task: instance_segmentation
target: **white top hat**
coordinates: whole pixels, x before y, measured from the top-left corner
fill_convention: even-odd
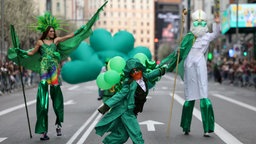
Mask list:
[[[205,12],[200,9],[198,10],[196,10],[196,11],[192,13],[192,21],[198,20],[201,21],[202,20],[207,21],[207,16]]]

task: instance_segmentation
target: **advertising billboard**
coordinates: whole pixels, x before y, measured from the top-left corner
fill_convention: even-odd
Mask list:
[[[160,41],[167,42],[173,42],[178,38],[179,30],[179,25],[180,19],[179,15],[171,13],[172,12],[162,12],[157,14],[157,19],[158,23],[157,27],[159,34],[158,33],[158,38]]]
[[[256,27],[256,4],[239,4],[237,9],[237,5],[235,4],[231,4],[227,10],[222,13],[221,26],[222,24],[222,34],[225,34],[229,29],[237,27],[237,11],[238,9],[238,28],[251,28]]]

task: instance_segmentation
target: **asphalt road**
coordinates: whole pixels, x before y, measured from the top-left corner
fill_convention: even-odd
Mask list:
[[[196,101],[190,136],[183,135],[182,130],[179,126],[184,95],[183,90],[183,83],[178,77],[173,97],[174,81],[174,75],[169,73],[161,79],[151,91],[146,102],[143,113],[139,114],[138,118],[145,142],[145,144],[226,144],[254,144],[256,140],[255,134],[256,132],[256,94],[254,89],[248,89],[225,85],[220,85],[209,81],[209,96],[213,105],[215,116],[215,132],[208,138],[203,137],[203,131],[200,112],[199,101]],[[31,88],[25,90],[26,99],[28,107],[28,113],[32,137],[30,138],[29,126],[24,105],[24,100],[22,91],[17,91],[6,95],[0,96],[0,144],[32,144],[36,143],[57,144],[100,144],[104,137],[101,137],[95,134],[94,127],[102,116],[97,112],[97,108],[103,103],[97,100],[98,94],[98,89],[94,80],[90,82],[73,85],[64,83],[62,87],[65,103],[65,117],[62,130],[63,136],[57,138],[55,130],[55,116],[50,102],[49,111],[49,126],[48,134],[51,140],[43,142],[39,140],[41,136],[34,133],[36,118],[35,108],[37,87]],[[172,99],[174,97],[173,106],[171,109]],[[128,140],[127,144],[132,144],[131,140]]]

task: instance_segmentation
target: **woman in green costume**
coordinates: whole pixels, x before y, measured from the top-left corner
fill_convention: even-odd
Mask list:
[[[63,37],[57,37],[54,27],[48,26],[46,30],[41,37],[37,42],[34,49],[28,52],[28,56],[33,55],[37,52],[41,53],[41,58],[40,82],[38,86],[37,101],[37,120],[35,128],[35,132],[44,135],[39,139],[43,140],[47,140],[50,138],[47,136],[48,126],[48,102],[49,104],[48,95],[48,85],[50,85],[50,95],[52,100],[53,108],[55,112],[56,116],[56,120],[55,125],[57,125],[56,132],[57,132],[57,136],[61,136],[61,123],[63,122],[64,112],[63,97],[62,92],[60,88],[60,81],[59,77],[60,71],[60,64],[59,66],[60,59],[60,55],[57,50],[58,43],[66,40],[74,36],[74,33],[72,33]]]
[[[37,99],[36,109],[37,119],[35,129],[35,133],[42,134],[41,140],[50,140],[47,134],[48,130],[48,109],[49,105],[48,88],[50,84],[50,94],[52,101],[54,111],[56,115],[56,120],[55,125],[57,126],[56,131],[58,136],[62,136],[61,129],[62,124],[64,117],[64,110],[63,97],[62,92],[60,86],[60,81],[59,77],[60,71],[60,61],[66,58],[72,51],[76,49],[81,42],[88,37],[89,37],[92,31],[91,28],[92,26],[98,18],[100,12],[106,4],[108,2],[105,2],[102,7],[100,7],[93,17],[89,20],[87,24],[82,26],[81,28],[74,32],[62,37],[57,37],[55,30],[59,29],[59,21],[48,12],[41,16],[37,17],[38,21],[37,24],[36,29],[43,32],[42,36],[37,42],[34,48],[30,50],[26,51],[19,48],[10,48],[8,51],[8,56],[10,60],[12,60],[28,69],[30,69],[40,73],[40,82],[38,86]],[[11,37],[17,37],[14,33]]]
[[[105,137],[103,141],[104,144],[120,144],[125,143],[128,139],[130,137],[134,144],[144,144],[144,142],[138,121],[137,120],[137,114],[143,110],[143,106],[146,100],[146,96],[148,95],[149,87],[149,80],[154,79],[161,76],[165,73],[165,68],[159,68],[155,69],[148,73],[147,74],[146,69],[139,60],[135,58],[127,59],[126,65],[124,69],[125,78],[123,82],[122,88],[114,95],[106,101],[104,102],[103,106],[98,109],[100,113],[104,114],[110,109],[111,109],[98,123],[95,128],[97,135],[103,136],[107,132],[111,133]]]

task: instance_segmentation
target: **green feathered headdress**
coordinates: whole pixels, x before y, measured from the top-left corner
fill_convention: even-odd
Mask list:
[[[40,16],[38,16],[36,17],[37,21],[38,22],[30,26],[31,27],[35,29],[36,31],[45,32],[48,27],[48,26],[52,26],[55,30],[62,30],[66,31],[64,29],[60,28],[60,24],[63,22],[61,20],[57,20],[54,16],[52,16],[50,12],[45,12],[45,14]]]

